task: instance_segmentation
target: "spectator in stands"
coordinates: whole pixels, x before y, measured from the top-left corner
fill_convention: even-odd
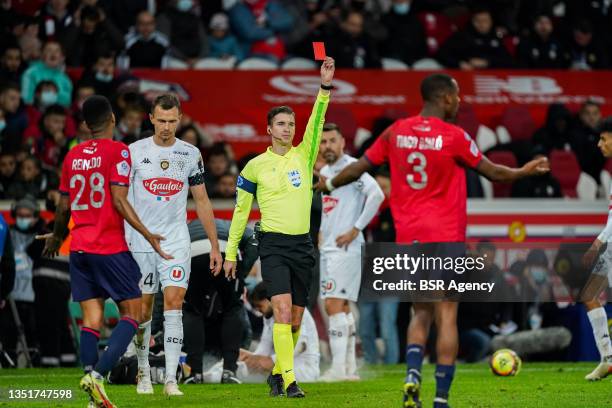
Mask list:
[[[528,36],[522,38],[518,48],[518,54],[519,66],[523,68],[540,69],[552,68],[555,69],[567,68],[569,66],[568,53],[564,46],[554,34],[554,30],[551,16],[544,14],[539,14],[534,21],[533,28]]]
[[[118,85],[115,76],[115,58],[113,52],[107,51],[96,56],[94,65],[83,73],[79,82],[80,83],[90,84],[94,89],[96,94],[103,95],[110,99],[111,99],[115,92]]]
[[[171,45],[169,53],[170,57],[177,59],[185,63],[192,68],[198,60],[207,56],[208,52],[208,44],[206,32],[202,21],[199,15],[200,0],[173,0],[168,3],[165,9],[157,18],[157,29],[169,39]]]
[[[145,113],[144,109],[139,105],[128,105],[123,111],[123,113],[115,130],[115,135],[114,139],[122,142],[128,145],[138,140],[141,132]]]
[[[233,31],[235,32],[244,54],[268,58],[274,61],[279,61],[285,58],[286,54],[285,45],[279,35],[292,30],[294,21],[291,16],[277,0],[244,0],[238,2],[227,11]]]
[[[22,55],[21,50],[17,44],[12,45],[4,49],[0,62],[0,82],[12,82],[19,83],[21,75],[25,68],[22,62]]]
[[[58,87],[53,81],[42,81],[36,86],[34,97],[34,104],[25,106],[28,120],[28,127],[24,133],[24,140],[40,133],[38,129],[39,122],[43,114],[48,107],[57,104],[58,98]],[[70,116],[68,116],[66,122],[66,132],[69,134],[73,134],[75,129],[74,122]]]
[[[393,0],[392,7],[389,12],[382,17],[382,22],[389,32],[388,40],[383,43],[381,54],[386,57],[397,59],[402,61],[409,65],[422,58],[427,55],[427,50],[426,37],[424,28],[411,7],[413,0]]]
[[[14,155],[8,152],[4,152],[0,154],[0,197],[5,200],[6,196],[6,193],[10,184],[11,184],[15,181],[17,172],[16,173],[17,166],[16,159]]]
[[[21,142],[23,134],[28,125],[28,119],[24,108],[21,103],[21,95],[19,87],[16,83],[9,83],[0,89],[0,110],[3,113],[4,127],[0,119],[0,126],[2,150],[15,151]]]
[[[69,0],[49,0],[46,6],[41,11],[39,19],[40,23],[39,33],[40,37],[43,41],[56,40],[74,23],[74,19],[68,8]]]
[[[135,25],[136,19],[140,12],[147,10],[152,12],[155,4],[148,0],[131,0],[127,1],[123,0],[103,0],[99,2],[103,9],[109,19],[124,33],[128,32],[131,27]]]
[[[577,22],[573,28],[570,49],[571,69],[581,70],[604,69],[608,67],[608,57],[601,41],[593,35],[593,29],[591,23],[586,20],[582,20]]]
[[[610,28],[612,25],[612,8],[609,0],[592,0],[588,1],[574,1],[568,2],[566,16],[570,16],[577,20],[588,20],[592,25],[594,35],[605,45],[606,49],[610,50],[612,46],[612,32]]]
[[[236,176],[230,172],[227,172],[219,178],[217,182],[215,191],[213,191],[211,197],[215,198],[232,199],[236,197]]]
[[[182,123],[180,128],[177,132],[176,137],[199,148],[205,147],[206,142],[206,138],[202,130],[195,122],[192,121],[184,126]]]
[[[235,36],[233,36],[229,30],[229,20],[226,14],[222,13],[217,13],[211,17],[209,26],[210,30],[210,37],[209,41],[210,51],[209,56],[211,57],[223,59],[233,58],[237,61],[244,59],[244,54],[242,49],[239,45]]]
[[[364,31],[364,15],[358,11],[350,10],[343,15],[342,21],[338,29],[331,33],[325,42],[328,49],[328,54],[333,55],[338,68],[380,68],[381,64],[378,51],[374,42],[367,32]]]
[[[468,70],[492,68],[507,68],[512,67],[513,63],[510,55],[503,44],[503,39],[497,32],[494,26],[491,14],[486,8],[478,8],[473,13],[470,22],[466,28],[454,34],[442,45],[438,54],[438,58],[442,64],[450,68],[459,68],[463,70]]]
[[[216,191],[216,186],[220,178],[229,171],[231,171],[231,162],[227,152],[223,143],[216,143],[210,150],[207,158],[207,162],[205,167],[207,170],[204,176],[206,188],[208,192],[212,192]]]
[[[543,175],[531,177],[515,181],[512,186],[510,195],[514,198],[562,198],[563,195],[559,181],[549,172]],[[531,159],[536,159],[547,156],[547,150],[541,145],[533,149],[532,155]]]
[[[125,37],[126,50],[126,54],[129,59],[129,64],[125,64],[130,67],[162,68],[162,62],[167,52],[170,45],[168,38],[163,34],[156,30],[156,21],[154,16],[148,11],[141,11],[137,17],[136,24]]]
[[[64,53],[59,43],[55,41],[50,41],[44,44],[42,52],[42,60],[32,63],[28,69],[23,73],[21,85],[23,101],[27,104],[33,104],[35,90],[37,86],[41,81],[48,80],[52,81],[57,85],[58,91],[58,96],[57,103],[65,107],[70,106],[72,93],[72,84],[70,79],[63,70],[64,58]]]
[[[124,42],[123,35],[107,17],[100,7],[86,6],[80,9],[73,25],[64,31],[60,39],[64,48],[70,51],[66,59],[67,65],[77,67],[90,67],[95,63],[99,54],[103,53],[116,53],[120,51],[124,48]]]
[[[92,82],[80,80],[75,89],[74,100],[72,110],[75,114],[75,115],[79,113],[82,109],[83,104],[86,99],[90,96],[96,94],[95,88]]]
[[[600,173],[605,163],[605,159],[602,155],[597,146],[599,139],[599,133],[597,130],[602,118],[601,112],[599,104],[592,101],[587,101],[582,105],[578,115],[578,120],[571,133],[570,140],[570,145],[576,156],[582,170],[594,178],[599,184],[600,178]]]
[[[364,30],[377,45],[388,39],[388,30],[381,22],[382,8],[379,0],[354,0],[346,1],[339,3],[344,4],[344,10],[353,10],[361,13],[364,19]]]
[[[52,167],[57,167],[60,163],[67,150],[69,140],[73,134],[66,133],[66,122],[67,114],[65,109],[59,105],[52,105],[45,110],[37,128],[35,132],[29,128],[25,136],[25,144],[31,149],[30,151],[46,165]]]
[[[40,161],[35,156],[28,156],[20,163],[18,174],[16,180],[8,186],[6,193],[6,198],[15,199],[20,199],[28,195],[40,199],[45,199],[47,190],[57,188],[59,183],[55,174],[51,172],[47,173],[43,172]]]
[[[22,55],[22,60],[26,63],[31,63],[40,59],[42,52],[42,44],[40,40],[37,36],[31,35],[22,35],[18,40]]]
[[[546,155],[553,149],[565,149],[569,147],[572,118],[571,112],[562,103],[553,103],[548,108],[546,120],[545,124],[534,133],[532,140],[533,145],[542,149]]]

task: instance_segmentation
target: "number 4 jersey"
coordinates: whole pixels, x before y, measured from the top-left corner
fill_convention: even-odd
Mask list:
[[[124,235],[124,220],[113,206],[110,188],[112,184],[128,186],[131,167],[130,152],[125,144],[108,139],[94,139],[78,145],[68,152],[63,163],[60,187],[60,192],[65,195],[69,195],[71,212],[74,223],[72,231],[71,251],[79,251],[96,254],[114,254],[128,250]]]
[[[187,200],[190,187],[204,183],[204,169],[200,151],[195,147],[179,139],[171,146],[164,147],[156,145],[152,137],[148,137],[130,145],[133,168],[131,179],[129,198],[144,225],[153,233],[157,233],[164,236],[165,240],[161,241],[162,248],[171,252],[176,248],[190,248],[190,239],[187,224]],[[132,252],[153,252],[152,246],[138,233],[127,225],[127,238],[129,247]]]
[[[466,188],[465,167],[475,168],[483,157],[476,144],[464,130],[437,118],[417,116],[397,121],[387,129],[365,153],[366,159],[375,166],[385,162],[389,162],[391,175],[391,193],[390,204],[396,228],[396,241],[400,243],[425,242],[465,242],[467,220],[466,211]]]

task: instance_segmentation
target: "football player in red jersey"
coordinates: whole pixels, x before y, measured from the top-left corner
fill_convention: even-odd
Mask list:
[[[424,104],[422,110],[418,116],[398,120],[385,130],[359,160],[351,164],[332,179],[320,179],[317,187],[322,191],[329,191],[354,181],[363,173],[385,162],[389,162],[391,174],[391,193],[390,204],[397,234],[396,243],[464,243],[466,234],[466,191],[465,168],[472,168],[492,181],[511,182],[520,178],[544,174],[549,170],[547,159],[542,158],[526,163],[522,168],[511,168],[493,163],[481,154],[476,144],[464,130],[450,123],[455,117],[460,103],[458,83],[447,74],[432,74],[421,82],[421,93]],[[404,407],[421,407],[419,395],[424,346],[428,337],[431,324],[435,321],[437,328],[437,365],[435,374],[437,386],[434,408],[448,407],[448,396],[454,373],[458,342],[456,319],[457,315],[457,302],[443,301],[434,303],[414,303],[414,314],[408,329],[408,343],[406,352],[407,374],[404,390]]]
[[[38,238],[46,238],[43,255],[52,257],[57,255],[62,242],[68,232],[68,220],[72,216],[74,222],[70,251],[70,269],[72,298],[80,303],[83,313],[83,325],[80,338],[80,354],[85,373],[80,382],[80,386],[91,398],[90,406],[113,407],[104,390],[104,377],[115,365],[126,349],[137,329],[141,303],[141,292],[139,287],[140,271],[128,248],[124,235],[124,219],[140,233],[162,257],[169,259],[173,258],[161,250],[160,241],[164,237],[152,233],[144,226],[127,200],[128,187],[131,164],[129,149],[123,143],[112,140],[115,120],[109,101],[103,96],[94,95],[86,100],[82,110],[85,121],[95,138],[78,145],[69,152],[63,162],[60,190],[62,197],[56,211],[54,232]],[[110,297],[117,303],[122,317],[110,337],[107,349],[98,360],[98,342],[104,314],[104,300]]]

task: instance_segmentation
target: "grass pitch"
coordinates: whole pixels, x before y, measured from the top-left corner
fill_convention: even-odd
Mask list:
[[[155,385],[155,394],[151,396],[137,396],[134,386],[107,385],[107,391],[111,399],[119,408],[128,407],[222,407],[226,408],[235,407],[328,407],[333,408],[354,407],[401,407],[404,366],[388,366],[365,367],[361,369],[362,380],[358,382],[302,384],[307,396],[304,400],[273,399],[267,396],[268,389],[266,384],[221,385],[217,384],[193,385],[182,385],[185,396],[169,400],[163,396],[161,386]],[[503,378],[493,376],[486,364],[464,364],[458,365],[449,402],[453,408],[471,407],[552,407],[556,408],[577,407],[612,407],[612,378],[590,384],[582,378],[596,365],[581,363],[526,363],[517,377]],[[22,369],[18,370],[2,369],[0,373],[0,407],[84,407],[88,404],[85,394],[77,388],[81,373],[76,369]],[[73,390],[74,396],[72,400],[8,400],[8,389],[42,389]],[[424,368],[424,390],[422,394],[425,407],[431,407],[435,385],[432,364]]]

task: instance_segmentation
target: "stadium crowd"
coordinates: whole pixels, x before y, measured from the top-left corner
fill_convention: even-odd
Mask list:
[[[47,201],[49,210],[57,200],[60,164],[70,148],[92,137],[80,112],[84,99],[97,93],[110,98],[117,118],[116,139],[128,144],[150,135],[152,126],[148,119],[149,103],[131,84],[131,68],[197,67],[201,60],[208,57],[239,62],[249,57],[261,57],[279,63],[291,57],[311,58],[311,41],[324,41],[338,68],[381,68],[383,57],[398,60],[409,66],[429,57],[442,67],[466,70],[496,68],[566,69],[583,70],[612,68],[612,9],[608,1],[534,0],[530,1],[372,0],[179,0],[161,1],[133,0],[43,0],[24,2],[1,0],[0,5],[0,199],[21,200],[15,211],[30,212],[22,217],[34,219],[30,224],[10,228],[28,235],[18,253],[25,255],[35,232],[43,232],[37,204],[26,197]],[[534,132],[530,140],[493,148],[512,151],[519,164],[557,149],[574,151],[581,170],[598,182],[605,163],[597,148],[597,128],[602,119],[599,105],[587,101],[575,116],[564,105],[551,105],[544,126]],[[509,324],[525,329],[557,324],[554,313],[534,309],[514,310],[474,307],[460,323],[463,358],[475,362],[488,353],[491,338]],[[363,321],[370,325],[361,332],[362,349],[368,362],[396,363],[400,359],[409,312],[408,304],[393,302],[360,305]],[[184,115],[176,136],[200,148],[205,159],[205,183],[210,198],[234,198],[237,175],[249,159],[235,157],[229,144],[212,140],[194,119]],[[562,197],[560,183],[551,174],[514,183],[510,192],[513,197]],[[384,206],[367,233],[370,240],[392,242],[395,238],[388,204]],[[539,252],[507,271],[507,278],[525,279],[551,264]],[[470,197],[484,196],[478,177],[467,177]],[[388,198],[389,190],[388,169],[382,168],[375,176]],[[392,121],[388,118],[378,118],[372,129],[373,139]],[[378,332],[385,343],[385,356],[379,356],[374,334]],[[34,331],[36,312],[23,310],[29,318],[23,323]],[[320,219],[321,198],[315,196],[314,209],[313,223]],[[478,251],[495,253],[493,244],[483,243]],[[374,141],[365,141],[356,156]],[[59,360],[47,360],[44,365],[56,366]],[[65,73],[68,68],[76,68],[77,76]],[[64,354],[65,343],[53,345]],[[33,296],[22,299],[22,303],[33,302]],[[315,311],[315,320],[319,323],[322,317]],[[32,344],[39,343],[32,332]]]

